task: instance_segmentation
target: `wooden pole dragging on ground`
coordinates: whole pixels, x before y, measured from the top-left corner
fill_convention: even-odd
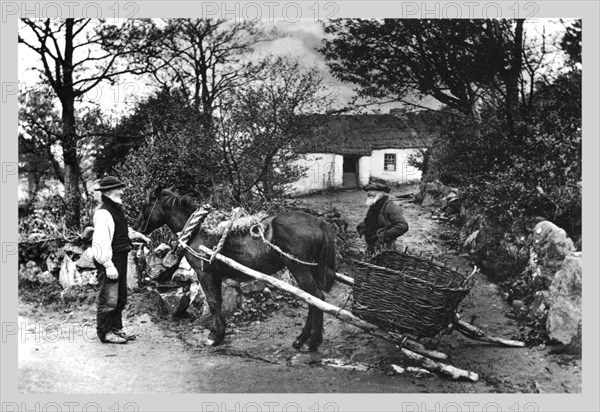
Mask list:
[[[243,273],[260,280],[272,286],[290,293],[301,298],[311,305],[342,320],[352,324],[375,336],[398,344],[398,337],[403,335],[387,333],[376,326],[362,320],[351,313],[319,299],[302,290],[291,285],[285,282],[247,267],[202,245],[198,245],[199,250],[214,257],[218,260]],[[466,371],[432,360],[426,355],[419,354],[407,347],[414,342],[418,346],[422,346],[414,341],[410,343],[409,339],[402,337],[402,351],[409,356],[423,362],[423,367],[447,374],[456,379],[463,377],[473,381],[477,381],[478,377],[476,373]],[[424,350],[439,356],[447,357],[447,355],[439,352]]]
[[[454,323],[455,329],[467,337],[471,339],[480,341],[485,342],[497,344],[510,347],[525,347],[525,342],[518,341],[514,340],[503,339],[503,338],[487,336],[483,330],[472,325],[460,319],[459,315],[457,315]]]
[[[410,358],[417,361],[421,362],[424,368],[428,370],[439,372],[443,373],[450,376],[455,379],[459,379],[461,378],[469,380],[473,382],[477,382],[480,379],[477,373],[470,371],[463,370],[450,365],[435,361],[429,358],[423,356],[414,352],[406,350],[406,348],[401,348],[402,352]]]

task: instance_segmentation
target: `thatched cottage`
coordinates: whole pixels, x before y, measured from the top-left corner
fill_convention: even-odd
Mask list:
[[[371,178],[394,184],[420,180],[422,172],[409,164],[409,157],[414,154],[418,155],[432,145],[437,133],[434,125],[429,122],[430,116],[421,114],[396,115],[390,114],[366,114],[362,115],[335,115],[321,120],[312,132],[307,144],[298,149],[306,157],[299,163],[308,168],[304,177],[295,183],[292,190],[296,195],[331,188],[357,188],[367,184]]]

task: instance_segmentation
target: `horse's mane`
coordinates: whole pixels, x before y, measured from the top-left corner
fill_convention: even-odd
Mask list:
[[[188,211],[192,212],[198,209],[198,203],[195,199],[188,195],[180,195],[173,191],[169,189],[163,189],[161,193],[160,204],[162,207],[166,207],[171,209],[176,208],[182,208]]]

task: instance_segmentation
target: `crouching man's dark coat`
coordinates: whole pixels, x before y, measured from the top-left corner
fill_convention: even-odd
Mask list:
[[[372,252],[382,249],[393,249],[395,240],[408,231],[408,225],[403,215],[401,207],[393,201],[386,195],[381,198],[369,208],[366,218],[358,225],[357,230],[360,235],[364,235],[368,246],[367,251]]]

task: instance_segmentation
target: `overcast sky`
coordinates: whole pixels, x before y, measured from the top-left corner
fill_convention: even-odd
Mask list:
[[[277,55],[291,55],[299,58],[305,64],[309,66],[317,66],[324,74],[327,86],[327,90],[343,107],[354,95],[351,84],[345,84],[336,80],[330,73],[322,55],[317,52],[325,35],[321,23],[310,19],[303,19],[293,23],[281,20],[273,23],[263,22],[266,28],[276,28],[282,36],[275,40],[261,43],[255,47],[257,55],[262,55],[270,53]],[[153,90],[132,77],[122,77],[120,86],[113,86],[106,84],[101,85],[101,97],[90,95],[90,100],[99,101],[102,108],[109,114],[119,117],[127,106],[132,106],[135,100],[143,97]],[[24,85],[29,86],[36,82],[37,75],[28,68],[40,64],[35,54],[23,45],[19,45],[19,79]],[[564,30],[564,26],[556,19],[538,19],[537,22],[530,22],[525,26],[528,36],[538,36],[544,26],[548,34]],[[386,113],[392,107],[399,107],[400,103],[383,105],[380,109]],[[559,59],[547,64],[559,65],[563,62]],[[424,103],[429,106],[435,106],[435,101],[431,100]],[[120,96],[116,105],[114,96]],[[372,107],[375,111],[378,107]]]

